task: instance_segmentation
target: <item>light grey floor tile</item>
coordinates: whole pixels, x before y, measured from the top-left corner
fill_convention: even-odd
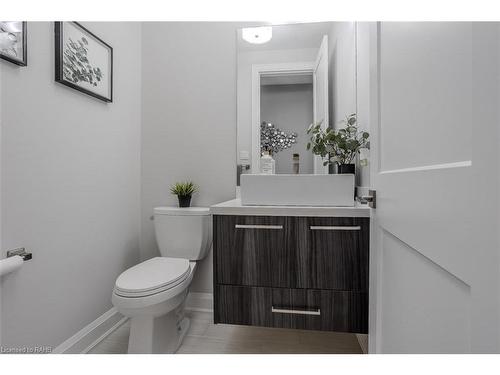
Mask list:
[[[361,349],[354,334],[329,332],[282,329],[259,327],[227,325],[213,325],[213,318],[211,313],[204,312],[188,311],[185,315],[191,319],[190,329],[177,353],[182,354],[331,354],[361,354]],[[127,351],[130,322],[126,322],[89,352],[93,354],[111,354],[126,353]]]
[[[207,329],[205,333],[207,337],[235,342],[251,342],[255,341],[262,342],[275,342],[279,343],[298,342],[299,338],[298,332],[294,330],[273,328],[247,326],[225,325],[216,325],[212,324]]]
[[[256,354],[263,353],[263,349],[261,343],[257,342],[246,342],[234,341],[204,337],[186,336],[183,343],[177,353],[180,354]]]
[[[127,353],[128,343],[123,343],[119,342],[109,341],[105,339],[92,349],[89,353],[90,354],[125,354]]]
[[[299,344],[306,346],[311,346],[334,347],[361,351],[359,344],[355,335],[348,333],[333,332],[311,331],[303,330],[299,332]]]

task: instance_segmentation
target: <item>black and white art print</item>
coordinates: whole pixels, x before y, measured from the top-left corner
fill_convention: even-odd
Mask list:
[[[113,48],[106,43],[77,22],[55,22],[55,55],[56,81],[89,95],[107,102],[112,102],[113,90]]]
[[[22,21],[0,21],[0,58],[20,66],[27,66],[27,23]]]

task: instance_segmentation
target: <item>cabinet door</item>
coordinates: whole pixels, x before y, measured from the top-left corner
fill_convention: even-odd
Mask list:
[[[289,219],[284,217],[254,216],[237,216],[215,215],[214,220],[214,253],[215,279],[217,283],[224,284],[256,286],[279,286],[286,285],[290,276],[288,257]]]
[[[368,291],[369,247],[369,218],[342,218],[308,217],[306,218],[295,218],[294,241],[297,245],[296,263],[300,270],[297,274],[302,275],[296,287],[358,291]]]

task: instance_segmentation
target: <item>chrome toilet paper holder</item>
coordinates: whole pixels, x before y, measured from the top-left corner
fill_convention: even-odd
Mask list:
[[[16,248],[18,249],[8,250],[7,253],[7,258],[12,257],[17,255],[21,257],[24,260],[22,261],[27,261],[32,259],[32,253],[28,252],[27,252],[25,248]]]

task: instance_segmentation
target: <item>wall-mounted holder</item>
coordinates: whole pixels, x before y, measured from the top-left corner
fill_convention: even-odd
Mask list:
[[[356,200],[362,204],[369,204],[367,205],[371,208],[376,208],[376,191],[374,190],[369,190],[369,194],[370,195],[366,196],[357,197]]]
[[[15,249],[7,251],[7,258],[9,258],[17,255],[21,257],[24,260],[22,261],[27,261],[32,259],[32,253],[26,252],[25,248],[19,248]]]
[[[25,248],[18,248],[11,250],[7,251],[7,258],[3,259],[0,259],[0,277],[4,276],[20,269],[23,265],[25,261],[32,259],[32,254],[27,252],[26,252]]]

